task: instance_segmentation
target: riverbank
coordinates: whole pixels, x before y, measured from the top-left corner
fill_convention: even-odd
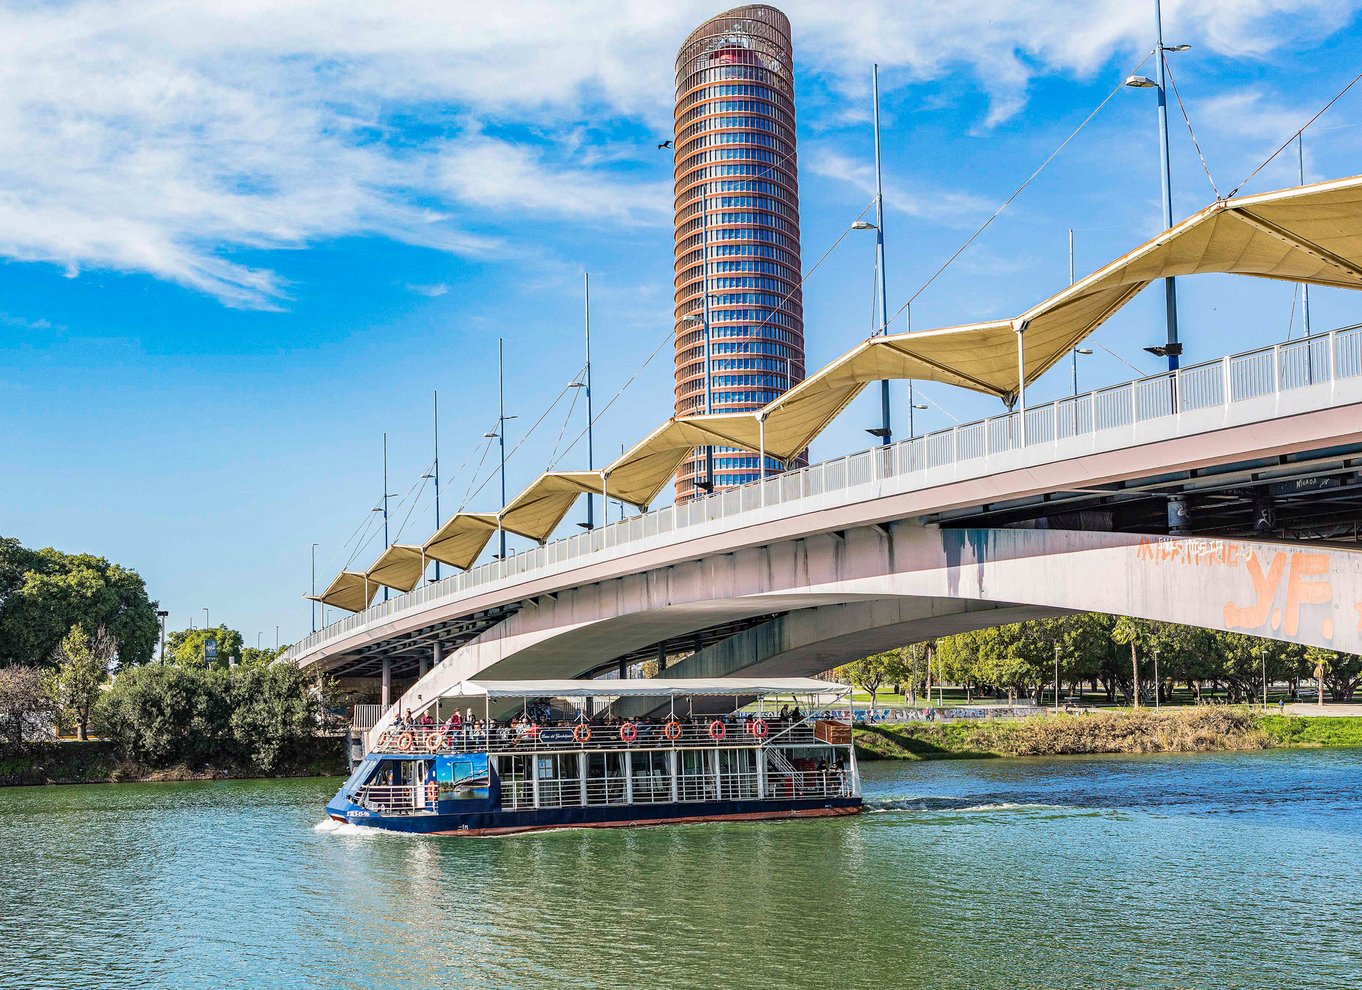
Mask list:
[[[23,751],[0,753],[0,787],[37,785],[245,779],[344,775],[346,771],[342,739],[320,738],[313,740],[284,762],[278,771],[266,774],[248,765],[225,763],[221,765],[193,768],[182,765],[154,768],[120,757],[113,743],[99,741],[87,742],[54,742],[29,744]]]
[[[1147,709],[1071,714],[1049,714],[1019,719],[961,720],[859,726],[855,734],[858,759],[926,760],[1017,757],[1088,754],[1130,754],[1259,750],[1283,747],[1362,747],[1362,719],[1343,717],[1309,717],[1253,714],[1246,708],[1217,707],[1152,710]]]

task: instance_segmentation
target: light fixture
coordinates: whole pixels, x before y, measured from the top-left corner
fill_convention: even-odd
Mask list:
[[[1076,353],[1080,355],[1090,355],[1094,354],[1093,349],[1084,347],[1080,347],[1075,349]]]
[[[1181,45],[1169,46],[1164,46],[1164,51],[1169,52],[1185,52],[1191,49],[1192,46],[1188,44],[1179,44]]]
[[[1183,353],[1182,343],[1179,342],[1162,345],[1151,346],[1142,349],[1158,357],[1179,356]]]
[[[865,220],[857,220],[850,227],[851,230],[873,230],[878,229],[876,224]]]
[[[926,410],[930,407],[927,404],[917,403],[912,404],[912,408],[916,410]]]
[[[1138,75],[1130,75],[1125,81],[1123,85],[1134,88],[1157,88],[1157,83],[1153,80],[1146,76]]]

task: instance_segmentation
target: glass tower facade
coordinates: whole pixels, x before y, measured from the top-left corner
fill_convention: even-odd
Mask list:
[[[754,411],[802,380],[805,374],[792,50],[788,18],[773,6],[747,5],[724,12],[697,28],[682,45],[676,62],[675,149],[675,410],[677,415]],[[783,468],[772,457],[762,466],[756,453],[715,446],[712,450],[712,484],[716,490],[753,481]],[[700,449],[683,463],[676,477],[677,500],[682,502],[702,493],[710,476],[706,449]]]

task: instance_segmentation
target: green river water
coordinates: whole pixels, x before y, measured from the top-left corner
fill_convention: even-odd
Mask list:
[[[0,866],[6,888],[0,919],[0,987],[28,988],[644,988],[871,988],[1354,987],[1362,983],[1362,750],[1194,756],[872,764],[863,767],[868,812],[857,819],[574,831],[494,839],[412,838],[320,823],[335,780],[297,780],[31,788],[0,790]]]

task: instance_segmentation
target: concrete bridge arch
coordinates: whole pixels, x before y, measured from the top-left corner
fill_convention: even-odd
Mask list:
[[[769,544],[670,565],[533,599],[522,610],[449,655],[405,694],[397,708],[418,710],[455,682],[479,675],[507,678],[576,676],[613,657],[729,621],[785,613],[707,650],[689,670],[719,674],[754,666],[770,673],[807,674],[826,669],[832,662],[915,640],[1068,611],[1102,611],[1246,633],[1354,652],[1362,652],[1362,553],[1335,547],[1236,540],[1036,529],[943,529],[904,522],[872,525]]]

